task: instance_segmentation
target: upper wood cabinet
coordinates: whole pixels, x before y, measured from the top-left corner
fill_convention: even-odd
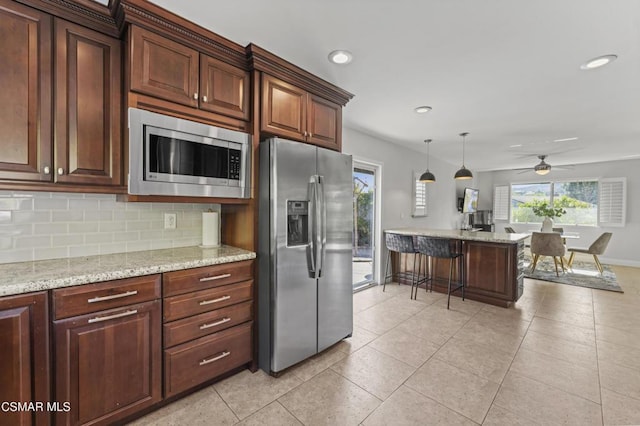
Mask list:
[[[55,67],[56,71],[55,122],[55,182],[95,185],[120,185],[122,181],[122,124],[121,41],[74,24],[56,19],[56,54]]]
[[[8,0],[0,0],[0,61],[2,65],[0,69],[0,132],[3,136],[0,154],[0,179],[47,181],[51,180],[51,133],[52,129],[51,102],[51,33],[52,19],[49,15]]]
[[[131,29],[131,73],[130,90],[170,101],[176,103],[244,120],[249,120],[249,73],[241,69],[182,45],[150,31],[145,30],[134,25]]]
[[[0,298],[0,363],[0,401],[25,403],[32,402],[41,402],[45,404],[50,401],[49,382],[49,345],[47,292],[39,292],[30,294]],[[0,413],[0,423],[10,425],[44,425],[49,424],[49,413],[43,410],[37,411],[4,411]]]
[[[275,135],[307,142],[339,151],[341,150],[341,131],[342,109],[340,105],[310,93],[293,85],[267,74],[262,73],[261,127],[261,131]]]
[[[49,182],[84,185],[89,193],[94,185],[117,186],[122,183],[121,151],[122,139],[121,44],[119,40],[75,24],[64,21],[11,1],[0,0],[0,36],[4,42],[0,45],[0,79],[2,86],[0,93],[0,130],[4,135],[3,148],[0,152],[0,180]]]

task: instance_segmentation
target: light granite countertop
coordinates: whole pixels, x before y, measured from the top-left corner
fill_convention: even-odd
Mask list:
[[[256,253],[225,245],[215,248],[188,247],[92,256],[14,263],[0,265],[0,296],[5,296],[98,282],[193,268],[252,259],[256,257]]]
[[[515,233],[502,233],[478,231],[448,230],[421,228],[395,228],[385,230],[385,232],[399,234],[417,236],[425,236],[447,238],[463,240],[514,244],[529,237],[529,234]]]

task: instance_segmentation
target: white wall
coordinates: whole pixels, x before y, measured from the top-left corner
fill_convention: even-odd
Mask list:
[[[343,153],[354,155],[354,159],[382,165],[382,192],[380,201],[382,206],[381,225],[382,230],[401,227],[416,227],[440,229],[453,229],[459,227],[463,216],[456,211],[456,187],[461,185],[452,178],[459,166],[445,162],[431,155],[430,160],[430,170],[436,175],[436,182],[427,186],[428,198],[427,217],[412,217],[412,197],[413,171],[423,172],[426,168],[426,147],[421,151],[415,151],[389,141],[382,140],[349,128],[343,128]],[[383,268],[387,253],[382,242],[381,260],[378,266]],[[472,180],[461,187],[476,185]],[[431,154],[434,150],[434,145],[431,145]]]
[[[640,252],[637,248],[640,231],[640,159],[628,160],[577,165],[568,170],[555,168],[546,176],[539,176],[532,172],[522,173],[511,171],[503,171],[476,173],[480,194],[493,194],[494,186],[514,183],[547,182],[551,180],[608,178],[627,177],[627,196],[626,227],[595,227],[563,226],[567,231],[580,233],[580,238],[576,243],[570,242],[568,246],[576,246],[587,247],[603,232],[612,232],[613,236],[605,254],[600,258],[607,263],[634,266],[640,266]],[[511,226],[517,231],[528,231],[535,225],[515,224],[511,225],[506,221],[496,221],[496,229],[500,230],[505,226]],[[492,209],[492,196],[480,197],[479,203],[482,209]]]

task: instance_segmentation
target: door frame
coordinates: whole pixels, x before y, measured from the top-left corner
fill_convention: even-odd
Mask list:
[[[381,230],[382,224],[381,216],[382,210],[382,175],[383,163],[373,160],[363,158],[353,155],[353,169],[357,168],[372,171],[375,177],[374,200],[374,216],[373,263],[373,270],[372,285],[381,284],[381,246],[382,234]]]

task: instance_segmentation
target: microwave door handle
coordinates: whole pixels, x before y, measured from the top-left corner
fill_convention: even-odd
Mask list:
[[[319,222],[319,241],[318,272],[319,270],[318,276],[322,277],[323,268],[324,268],[326,248],[327,220],[326,201],[324,187],[324,176],[318,176],[318,190]]]
[[[317,278],[316,263],[316,259],[315,240],[316,236],[315,217],[315,206],[316,188],[315,176],[311,176],[309,181],[308,188],[309,207],[307,228],[308,242],[307,249],[309,253],[309,274],[310,278]]]

